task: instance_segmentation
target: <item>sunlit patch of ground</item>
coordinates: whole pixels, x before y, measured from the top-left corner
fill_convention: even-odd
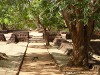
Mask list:
[[[20,42],[16,44],[12,43],[10,44],[6,44],[6,42],[0,42],[0,51],[1,53],[5,53],[8,57],[8,59],[6,60],[0,60],[0,75],[16,75],[16,73],[17,73],[21,62],[25,51],[26,49],[27,43],[25,42],[21,43],[23,42]]]

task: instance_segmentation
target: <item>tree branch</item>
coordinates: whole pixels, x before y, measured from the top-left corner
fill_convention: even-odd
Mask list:
[[[41,22],[39,17],[38,15],[37,20],[38,24],[44,29],[46,28],[44,26]]]
[[[100,13],[100,5],[99,7],[95,9],[91,15],[95,14],[96,13]]]
[[[61,12],[66,24],[70,31],[70,26],[68,18],[69,18],[68,14],[69,15],[66,9]]]

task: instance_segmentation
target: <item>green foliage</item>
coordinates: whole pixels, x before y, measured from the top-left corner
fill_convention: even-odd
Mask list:
[[[84,22],[84,25],[87,24],[88,19],[91,18],[97,21],[97,26],[100,27],[100,11],[99,11],[95,13],[94,13],[98,7],[100,10],[100,1],[98,0],[95,1],[97,2],[91,2],[94,0],[80,0],[82,1],[74,0],[0,0],[0,23],[2,24],[4,23],[9,26],[13,25],[13,27],[17,28],[21,28],[21,29],[25,27],[25,28],[28,27],[26,28],[34,27],[32,28],[36,27],[38,18],[39,18],[40,22],[46,27],[50,26],[51,27],[54,29],[58,29],[63,27],[64,25],[65,27],[65,24],[61,14],[62,10],[68,9],[66,10],[70,13],[71,17],[67,20],[69,20],[69,22],[73,22],[73,20],[77,20],[78,21],[79,19],[81,20]],[[82,18],[81,19],[78,17],[80,16],[75,10],[77,9],[81,9],[82,13],[81,11],[81,16]],[[31,23],[30,21],[31,19]],[[24,26],[25,25],[27,26]]]
[[[30,27],[27,23],[26,21],[30,19],[30,15],[29,17],[30,14],[28,10],[29,10],[29,0],[0,0],[0,11],[1,9],[0,14],[0,24],[3,24],[4,23],[9,26],[13,28],[14,29],[23,29],[27,27],[28,29],[28,25]],[[34,25],[32,23],[29,24]],[[27,26],[24,26],[25,25]]]
[[[51,10],[53,6],[54,8],[52,9],[57,8],[59,8],[59,12],[60,11],[68,9],[66,10],[70,13],[71,17],[69,19],[70,23],[71,22],[74,20],[78,20],[81,18],[79,16],[81,15],[82,18],[81,19],[84,23],[84,25],[88,23],[87,22],[88,18],[91,18],[95,20],[99,20],[100,22],[100,1],[98,0],[97,0],[93,2],[93,0],[80,0],[82,1],[74,0],[51,0],[51,3],[55,5],[52,5]],[[76,12],[76,9],[81,9],[81,14],[77,13],[79,11],[77,10]],[[94,13],[96,10],[97,8],[98,10],[98,12]]]

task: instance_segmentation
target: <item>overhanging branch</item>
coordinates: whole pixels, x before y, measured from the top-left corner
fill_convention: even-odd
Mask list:
[[[100,5],[99,7],[95,9],[91,15],[95,14],[96,13],[100,13]]]
[[[66,9],[62,11],[61,12],[63,17],[68,28],[70,29],[70,24],[69,23],[67,10]]]

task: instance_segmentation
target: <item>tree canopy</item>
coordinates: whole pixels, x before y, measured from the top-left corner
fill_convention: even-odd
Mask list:
[[[15,1],[11,0],[1,0],[0,3],[0,11],[1,9],[0,16],[0,23],[3,24],[3,23],[11,27],[15,27],[13,28],[18,29],[16,28],[21,29],[26,27],[27,29],[28,26],[31,27],[33,26],[29,24],[35,24],[31,22],[27,22],[28,19],[29,21],[30,17],[29,15],[30,15],[28,11],[29,9],[29,1],[27,0],[13,0]]]
[[[97,25],[99,28],[100,22],[99,23],[100,19],[100,16],[97,15],[100,15],[100,13],[97,13],[100,11],[99,8],[100,10],[99,0],[95,1],[96,0],[79,0],[81,1],[75,0],[13,0],[15,1],[11,0],[1,0],[0,3],[0,11],[1,9],[0,16],[0,22],[1,24],[4,23],[8,25],[13,25],[17,27],[19,26],[20,27],[31,26],[29,27],[33,26],[31,24],[35,25],[39,24],[37,22],[37,20],[41,20],[40,21],[43,25],[47,27],[50,26],[55,28],[57,27],[61,27],[62,25],[62,28],[65,24],[61,13],[62,13],[63,10],[67,10],[68,11],[67,15],[68,14],[72,16],[68,19],[70,22],[70,23],[74,21],[72,20],[78,20],[79,16],[78,13],[78,11],[79,13],[78,8],[81,8],[82,14],[83,18],[81,19],[84,23],[84,25],[86,24],[89,17],[92,17],[92,19],[96,19],[97,21]],[[77,12],[74,11],[77,9]]]

